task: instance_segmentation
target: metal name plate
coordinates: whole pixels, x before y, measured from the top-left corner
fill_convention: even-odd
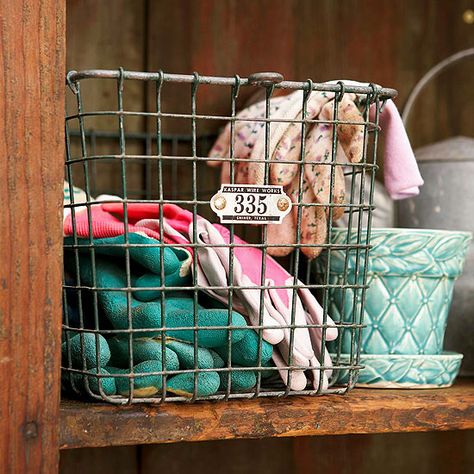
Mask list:
[[[291,211],[291,200],[284,192],[282,186],[272,185],[242,185],[222,184],[219,192],[211,198],[210,205],[213,211],[219,216],[221,223],[280,224],[285,216]]]

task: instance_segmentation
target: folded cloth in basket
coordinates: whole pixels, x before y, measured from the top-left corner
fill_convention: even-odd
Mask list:
[[[261,271],[263,254],[261,250],[250,246],[234,235],[234,257],[233,272],[230,276],[229,231],[223,226],[213,225],[203,218],[198,216],[196,223],[197,244],[201,244],[197,249],[197,277],[199,286],[207,288],[207,292],[224,303],[229,303],[229,283],[233,285],[233,307],[247,316],[253,326],[263,326],[262,333],[264,339],[272,344],[277,344],[280,354],[274,351],[273,357],[284,381],[288,382],[288,366],[298,366],[292,372],[290,385],[292,389],[301,390],[306,386],[305,368],[313,371],[313,382],[316,389],[319,385],[320,367],[318,359],[324,353],[324,367],[331,367],[330,358],[325,348],[321,347],[322,331],[321,327],[307,327],[307,325],[323,325],[323,312],[318,302],[307,288],[302,288],[302,283],[296,280],[295,291],[295,312],[292,320],[293,286],[294,278],[270,257],[266,257],[265,278],[261,279]],[[164,204],[162,214],[164,223],[180,233],[179,244],[191,242],[194,234],[193,225],[193,214],[175,205]],[[158,232],[160,228],[159,213],[159,206],[155,204],[139,204],[129,203],[127,207],[128,220],[136,229],[145,228]],[[103,203],[103,210],[123,217],[123,205],[119,203]],[[334,340],[337,336],[337,330],[329,316],[326,322],[326,340]],[[323,370],[322,383],[326,388],[331,369]],[[260,299],[262,282],[265,287],[263,291],[263,306],[262,317],[260,321]],[[290,347],[293,343],[293,350],[290,357]]]
[[[75,186],[70,185],[68,181],[64,180],[63,195],[63,204],[64,202],[63,215],[64,219],[71,214],[73,208],[75,213],[77,213],[87,209],[85,204],[94,200],[92,198],[88,200],[87,195],[82,189]]]

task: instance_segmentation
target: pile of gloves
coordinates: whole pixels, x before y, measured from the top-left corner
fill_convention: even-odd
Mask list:
[[[231,340],[231,364],[234,369],[231,373],[231,386],[234,391],[248,390],[256,384],[256,371],[241,368],[258,366],[258,334],[249,328],[243,316],[235,311],[231,313],[219,303],[208,298],[206,304],[198,304],[196,308],[196,336],[194,329],[194,299],[192,293],[177,290],[166,292],[162,306],[163,291],[139,289],[161,286],[161,259],[163,259],[164,287],[185,287],[191,285],[188,251],[172,247],[155,247],[160,243],[140,233],[130,232],[128,236],[131,282],[126,282],[125,235],[94,239],[95,259],[91,258],[89,249],[83,246],[79,251],[79,269],[81,286],[101,288],[97,293],[101,329],[133,330],[129,335],[124,331],[106,339],[100,333],[69,331],[65,334],[62,346],[63,366],[84,370],[101,375],[102,389],[106,395],[128,395],[130,388],[130,377],[105,377],[110,374],[131,374],[130,364],[133,359],[133,383],[134,397],[152,396],[162,389],[162,371],[170,372],[166,385],[168,392],[191,396],[194,390],[194,371],[194,363],[200,369],[219,369],[228,365],[229,344]],[[226,388],[228,381],[227,372],[210,370],[198,373],[197,396],[207,396]],[[98,378],[71,372],[71,377],[65,372],[63,379],[65,387],[74,385],[76,389],[86,391],[86,380],[92,393],[99,393]],[[68,327],[94,327],[91,318],[91,304],[81,304],[88,320],[78,320],[78,311],[67,311]],[[67,246],[74,243],[74,237],[66,237],[65,268],[70,276],[76,271],[75,253]],[[263,340],[260,367],[268,366],[272,356],[272,346]],[[136,289],[131,294],[129,307],[126,291],[116,291],[131,285]],[[88,244],[89,238],[77,238],[76,244]],[[194,338],[199,346],[196,361],[194,355]],[[74,297],[68,297],[69,306],[74,306]],[[108,221],[95,220],[99,227]],[[78,214],[76,222],[81,226],[82,222]],[[263,376],[271,375],[271,371],[264,371]]]
[[[63,373],[63,386],[67,389],[84,393],[128,396],[132,389],[134,397],[150,397],[163,390],[163,372],[167,374],[166,389],[169,393],[190,397],[194,394],[195,377],[197,377],[196,396],[203,397],[213,395],[219,390],[225,390],[229,382],[229,370],[213,370],[228,367],[228,349],[225,329],[217,329],[218,335],[204,335],[205,331],[199,331],[199,346],[195,357],[193,343],[171,337],[142,337],[121,335],[106,338],[101,335],[89,332],[79,333],[69,332],[62,345],[63,366],[90,373],[90,376],[71,371]],[[230,380],[232,392],[247,391],[255,386],[257,378],[256,370],[245,367],[256,367],[258,363],[258,337],[254,330],[247,327],[245,322],[234,317],[232,323],[238,329],[232,330],[232,344]],[[193,313],[193,298],[172,298],[166,311],[167,320],[176,319],[176,314]],[[260,367],[270,366],[272,347],[265,341],[262,346]],[[261,369],[262,380],[269,377],[274,373],[270,370]],[[198,318],[212,311],[199,306]],[[175,329],[166,332],[183,338],[183,333]],[[201,371],[195,373],[195,367]]]
[[[239,184],[264,184],[281,185],[294,204],[292,213],[288,214],[280,225],[269,224],[267,234],[268,243],[276,246],[268,247],[268,254],[275,256],[289,255],[293,247],[278,247],[278,244],[296,244],[298,232],[302,252],[310,259],[317,257],[322,250],[321,244],[326,243],[330,215],[335,222],[344,215],[345,192],[344,164],[361,162],[364,156],[364,133],[366,126],[364,115],[367,105],[367,96],[346,93],[336,98],[333,92],[314,91],[308,96],[306,119],[318,121],[307,125],[305,137],[301,137],[301,124],[293,121],[302,119],[303,91],[297,91],[289,95],[270,99],[269,116],[272,121],[268,141],[270,165],[268,182],[264,183],[266,134],[265,129],[266,101],[261,101],[237,113],[234,130],[234,158],[241,160],[234,163],[234,183]],[[391,199],[401,199],[418,194],[418,189],[423,183],[416,161],[399,113],[392,101],[388,99],[380,116],[380,124],[385,135],[385,185]],[[208,165],[221,167],[221,183],[230,183],[230,155],[231,129],[229,122],[210,151]],[[298,204],[302,205],[301,228],[297,229]],[[337,134],[337,156],[333,157],[333,133]],[[302,140],[304,144],[304,170],[300,165]],[[375,104],[371,105],[369,119],[375,121]],[[335,118],[335,108],[340,122],[336,127],[331,123]],[[349,81],[343,81],[347,85],[368,85]],[[333,181],[333,191],[331,196],[331,181]],[[327,204],[332,204],[332,214]],[[300,200],[300,178],[302,183]]]
[[[295,310],[292,319],[293,284],[302,285],[267,255],[265,275],[261,275],[263,252],[257,247],[234,247],[233,274],[230,274],[229,230],[198,216],[194,223],[192,213],[172,204],[163,204],[161,213],[157,204],[126,203],[127,225],[124,221],[124,203],[115,197],[102,196],[89,208],[64,216],[65,270],[73,286],[79,285],[96,289],[97,317],[93,321],[94,307],[84,296],[88,292],[82,289],[82,299],[67,294],[67,331],[63,344],[63,366],[91,372],[91,376],[72,371],[64,372],[64,387],[86,392],[99,393],[98,374],[104,394],[128,395],[133,388],[134,397],[151,396],[163,389],[163,371],[167,372],[166,391],[190,397],[194,394],[196,367],[205,371],[197,373],[196,396],[208,396],[225,389],[230,381],[232,392],[249,390],[256,385],[258,371],[264,379],[278,372],[282,380],[294,390],[327,388],[331,370],[331,358],[322,343],[323,330],[327,341],[337,338],[337,330],[330,318],[323,322],[323,310],[308,288],[297,288],[294,300]],[[199,301],[195,309],[194,291],[188,289],[193,283],[193,273],[199,287]],[[230,281],[234,286],[232,312],[228,309]],[[249,246],[235,235],[234,243]],[[260,313],[260,299],[263,290],[263,311]],[[100,335],[100,329],[120,330],[107,332]],[[195,341],[198,347],[196,359],[194,348]],[[129,287],[133,289],[129,295],[124,289]],[[265,290],[258,288],[263,282]],[[78,332],[73,328],[86,328]],[[80,244],[76,251],[73,244]],[[130,368],[133,359],[133,374]]]

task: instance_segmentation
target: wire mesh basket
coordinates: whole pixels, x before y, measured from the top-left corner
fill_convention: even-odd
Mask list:
[[[125,71],[121,70],[71,71],[67,77],[69,92],[66,131],[62,377],[63,390],[71,394],[116,403],[186,401],[347,392],[354,386],[359,368],[359,348],[366,283],[365,262],[369,250],[379,113],[383,103],[397,92],[377,86],[336,83],[291,82],[274,73],[254,74],[249,79]],[[282,226],[242,219],[219,225],[218,210],[239,193],[248,199],[246,213],[258,196],[264,220],[273,198],[251,193],[279,193],[280,222],[287,218],[295,232],[289,240],[278,240]],[[355,300],[350,319],[333,320],[328,312],[328,289],[337,287]],[[361,154],[357,160],[342,162],[338,158],[345,131],[359,136]],[[274,161],[272,140],[282,126],[294,128],[296,140]],[[323,158],[309,152],[308,135],[318,128],[332,139]],[[260,154],[244,157],[239,149],[244,128],[260,136]],[[263,173],[257,188],[231,187],[243,184],[240,172],[253,164]],[[305,200],[308,172],[318,177],[325,199]],[[288,185],[275,183],[274,169],[288,163],[294,172],[291,196]],[[329,273],[331,254],[336,252],[347,259],[343,275],[334,282]],[[240,97],[256,93],[262,100],[244,113],[238,113]],[[298,113],[282,118],[278,106],[291,96]],[[359,119],[340,117],[348,97],[359,111]],[[342,221],[347,228],[346,238],[331,244],[332,229]],[[152,99],[143,104],[132,97],[137,83]],[[308,237],[305,232],[313,223],[308,216],[320,216],[324,224]],[[329,116],[313,113],[313,98],[324,101]],[[215,132],[229,122],[217,143],[227,141],[222,153],[216,155]],[[109,104],[97,111],[97,88],[108,88],[100,100]],[[341,355],[341,339],[352,341],[350,354]],[[348,278],[348,261],[355,262],[355,278]],[[212,96],[225,97],[212,112]],[[374,119],[369,122],[369,107],[375,109]],[[316,270],[314,257],[321,252],[319,264]],[[210,149],[214,166],[208,166]],[[227,194],[224,184],[236,194]],[[260,114],[251,114],[260,106]]]

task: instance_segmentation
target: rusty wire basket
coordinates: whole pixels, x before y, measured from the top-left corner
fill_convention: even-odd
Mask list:
[[[255,74],[248,79],[124,71],[120,70],[71,71],[66,78],[70,95],[66,125],[65,206],[65,262],[62,360],[62,386],[67,393],[115,403],[186,401],[348,392],[355,384],[360,367],[358,344],[361,335],[364,295],[366,288],[365,261],[369,251],[373,185],[375,172],[379,112],[384,102],[397,92],[374,85],[357,86],[340,83],[289,82],[274,74]],[[219,221],[209,204],[220,187],[219,173],[206,162],[217,129],[229,121],[229,151],[220,161],[228,164],[230,185],[236,182],[236,167],[246,160],[235,154],[236,131],[242,121],[261,123],[265,140],[264,153],[257,159],[266,170],[262,186],[270,185],[270,139],[273,128],[282,122],[294,123],[300,132],[298,186],[290,206],[297,230],[294,242],[279,245],[289,247],[289,256],[277,259],[289,277],[284,285],[275,283],[267,274],[274,261],[267,258],[277,245],[268,242],[268,225],[227,224],[228,240],[221,244],[203,243],[196,230],[189,232],[185,243],[165,239],[170,204],[189,212],[191,229],[195,229],[203,217],[213,224]],[[338,134],[333,132],[330,157],[323,163],[330,183],[327,203],[303,202],[303,167],[321,163],[305,153],[305,136],[318,123],[333,128],[351,124],[363,130],[363,153],[359,162],[337,162]],[[307,248],[321,249],[328,269],[332,250],[356,256],[355,281],[343,276],[335,286],[355,297],[351,322],[331,320],[328,309],[329,270],[315,274],[311,260],[305,258]],[[198,268],[205,255],[218,249],[226,251],[228,279],[220,285],[203,284]],[[324,242],[300,242],[300,230],[306,209],[325,208],[327,237]],[[293,119],[272,119],[272,97],[301,90],[301,116]],[[268,293],[284,290],[290,296],[285,321],[269,325],[265,312]],[[258,269],[259,282],[234,283],[238,251],[259,252],[260,257],[249,265]],[[244,92],[260,92],[264,99],[265,116],[241,118],[238,114],[238,96]],[[200,112],[199,101],[201,91],[209,97],[217,88],[228,90],[227,114]],[[333,117],[325,120],[308,118],[307,106],[310,96],[321,93],[333,99]],[[347,94],[356,94],[363,121],[353,123],[339,119],[339,104]],[[154,205],[155,238],[137,228],[134,214],[139,204]],[[297,306],[301,293],[320,302],[319,318],[300,321]],[[304,364],[295,356],[305,330],[317,335],[311,364]],[[348,230],[346,242],[331,244],[332,214],[342,210]],[[127,93],[139,82],[154,97],[147,105],[129,101]],[[258,301],[258,310],[251,318],[237,298],[246,290],[251,290]],[[110,88],[107,107],[96,111],[94,89],[106,83]],[[346,198],[343,203],[335,198],[335,182],[341,169],[345,177]],[[351,353],[342,359],[338,342],[343,337],[353,340]],[[170,110],[167,94],[182,97],[178,110]],[[177,258],[180,278],[169,279],[168,270]],[[271,336],[274,329],[285,335],[285,349]],[[101,213],[114,208],[112,222],[103,222]],[[368,109],[374,103],[376,119],[369,121]],[[331,357],[325,347],[336,333],[338,338],[329,345]],[[189,272],[183,272],[185,260]]]

